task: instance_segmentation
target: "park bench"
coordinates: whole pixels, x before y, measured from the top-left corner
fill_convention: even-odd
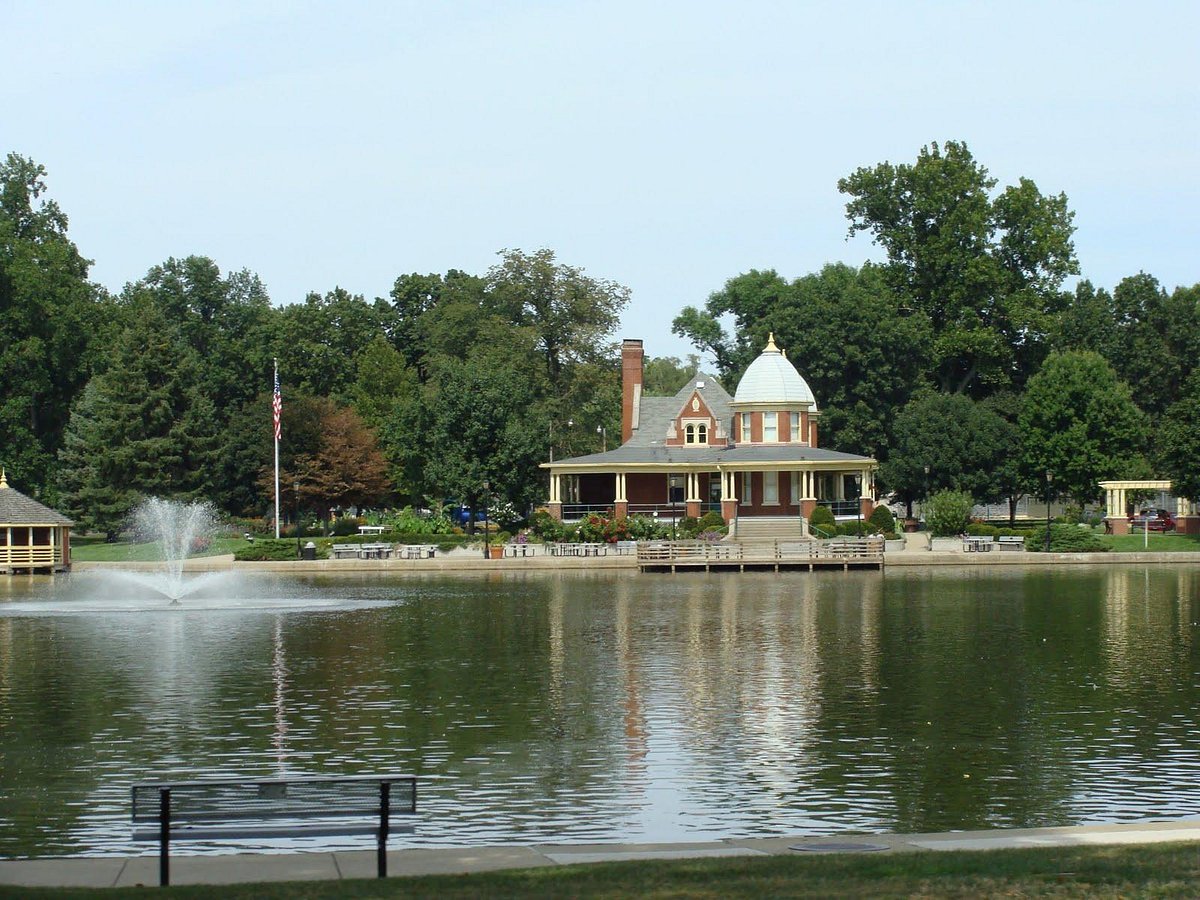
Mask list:
[[[222,780],[140,784],[132,787],[133,840],[159,842],[160,885],[169,885],[169,852],[172,841],[189,840],[222,841],[239,839],[375,835],[377,840],[377,872],[380,879],[387,876],[386,844],[392,831],[411,831],[412,827],[394,827],[392,817],[416,814],[416,780],[414,776],[370,775],[360,776]]]
[[[360,544],[333,544],[331,549],[335,559],[348,558],[358,558],[361,546]]]
[[[993,546],[993,537],[989,535],[965,535],[963,538],[964,547],[963,548],[965,552],[990,552]]]
[[[996,539],[999,550],[1024,550],[1025,544],[1025,537],[1018,535],[1002,535]]]

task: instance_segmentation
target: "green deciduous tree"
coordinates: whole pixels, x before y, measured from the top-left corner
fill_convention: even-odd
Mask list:
[[[999,476],[1006,458],[1015,456],[1019,448],[1015,433],[1011,426],[993,410],[964,396],[927,391],[907,404],[896,417],[893,446],[890,456],[881,466],[880,479],[885,489],[893,491],[907,504],[941,491],[965,492],[983,502],[992,502],[1008,496],[1008,487]]]
[[[690,379],[699,367],[699,356],[691,353],[685,362],[673,357],[645,358],[643,368],[643,396],[674,396]]]
[[[53,200],[45,199],[45,169],[31,160],[12,153],[0,165],[0,461],[18,481],[38,492],[49,484],[52,462],[61,442],[72,403],[90,375],[92,341],[102,332],[102,293],[87,280],[89,264],[67,236],[67,218]]]
[[[1059,290],[1065,277],[1076,272],[1072,218],[1065,195],[1044,196],[1031,180],[1023,179],[992,197],[996,182],[962,142],[922,147],[915,164],[884,164],[860,169],[837,183],[840,191],[850,197],[846,207],[851,235],[867,231],[888,254],[887,278],[903,301],[929,321],[932,337],[929,350],[931,376],[940,390],[985,395],[992,385],[1022,384],[1046,353],[1046,340],[1066,299]]]
[[[1175,494],[1193,499],[1200,499],[1200,372],[1194,372],[1187,382],[1183,397],[1168,408],[1156,433],[1155,449],[1161,472],[1172,480]]]
[[[1142,452],[1147,431],[1146,415],[1134,404],[1129,386],[1120,381],[1110,365],[1097,352],[1081,351],[1050,354],[1041,370],[1029,381],[1018,423],[1022,441],[1020,470],[1027,485],[1044,494],[1045,473],[1052,473],[1054,496],[1068,496],[1081,503],[1097,500],[1100,494],[1099,480],[1146,475],[1146,465]]]
[[[925,374],[929,328],[924,317],[906,314],[876,265],[859,269],[836,263],[789,283],[773,271],[752,271],[728,280],[722,290],[711,295],[703,311],[689,307],[673,322],[673,330],[716,357],[720,376],[732,386],[762,349],[771,331],[811,387],[822,412],[822,444],[833,448],[885,456],[890,442],[890,422]],[[734,317],[735,336],[727,335],[718,320],[727,315]]]
[[[629,289],[616,283],[586,275],[581,268],[556,263],[554,251],[542,249],[529,254],[516,250],[501,251],[501,261],[488,272],[487,280],[489,305],[514,327],[531,329],[535,337],[535,348],[544,362],[546,374],[551,384],[559,384],[564,368],[576,363],[595,363],[612,359],[616,349],[611,337],[629,300]]]

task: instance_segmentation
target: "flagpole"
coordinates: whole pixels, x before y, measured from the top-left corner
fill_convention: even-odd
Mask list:
[[[279,465],[280,413],[279,400],[280,396],[279,387],[278,363],[276,358],[274,364],[273,420],[274,446],[274,470],[275,504],[274,514],[275,524],[275,536],[277,541],[280,537],[280,509],[279,486]]]

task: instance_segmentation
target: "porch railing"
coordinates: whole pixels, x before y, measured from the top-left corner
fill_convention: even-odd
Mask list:
[[[44,545],[36,546],[8,545],[0,547],[0,565],[19,567],[41,567],[62,564],[62,547]]]
[[[857,515],[860,509],[860,501],[857,499],[835,499],[831,500],[817,500],[817,505],[827,507],[835,516],[852,517]]]

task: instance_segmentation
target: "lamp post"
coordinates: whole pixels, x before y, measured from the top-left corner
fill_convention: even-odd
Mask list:
[[[1051,522],[1050,511],[1051,489],[1053,479],[1053,475],[1048,469],[1045,474],[1046,482],[1046,525],[1045,552],[1050,552],[1050,534]]]
[[[489,537],[488,514],[488,495],[490,491],[490,481],[486,480],[483,483],[484,528],[483,531],[483,556],[485,559],[489,558],[489,546],[490,542]]]
[[[861,528],[862,524],[861,517],[862,481],[862,474],[858,472],[855,476],[856,494],[856,536],[861,536],[862,532]]]
[[[293,483],[294,493],[294,525],[296,532],[297,558],[301,558],[300,526],[299,523],[298,504],[300,483],[298,480]]]
[[[598,425],[596,429],[596,433],[602,435],[602,452],[607,452],[607,439],[606,428],[602,425]]]

